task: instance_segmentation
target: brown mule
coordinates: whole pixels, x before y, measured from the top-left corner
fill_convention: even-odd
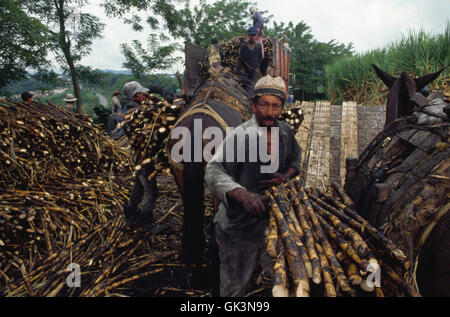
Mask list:
[[[407,72],[402,72],[400,77],[396,78],[372,64],[375,70],[377,75],[389,89],[387,100],[386,115],[386,120],[385,127],[393,121],[401,117],[409,115],[413,113],[414,106],[410,100],[411,97],[437,78],[445,68],[444,68],[437,72],[414,79],[409,76]]]

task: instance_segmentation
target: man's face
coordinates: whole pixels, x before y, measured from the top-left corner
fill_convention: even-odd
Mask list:
[[[255,43],[257,35],[249,35],[249,41],[251,44]]]
[[[140,104],[144,101],[146,100],[146,98],[143,93],[139,93],[135,95],[132,100],[133,100]]]
[[[273,127],[277,125],[277,121],[282,112],[283,103],[281,98],[271,95],[265,95],[258,98],[257,103],[252,103],[252,108],[258,123],[261,127]]]

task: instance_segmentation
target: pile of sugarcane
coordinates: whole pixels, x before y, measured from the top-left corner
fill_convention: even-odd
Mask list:
[[[93,123],[90,117],[83,115],[72,113],[56,106],[37,103],[30,104],[0,100],[0,190],[33,188],[42,183],[46,183],[49,178],[60,175],[75,177],[83,177],[87,175],[109,171],[115,173],[122,173],[128,171],[131,163],[126,152],[117,147],[109,137]]]
[[[89,231],[94,224],[100,224],[116,217],[122,204],[126,201],[128,193],[127,185],[118,179],[100,177],[96,178],[79,178],[60,177],[52,179],[40,189],[28,190],[8,190],[0,194],[0,263],[4,266],[9,257],[22,255],[40,258],[44,258],[49,255],[60,250],[67,241],[76,240],[84,233]]]
[[[118,126],[125,128],[125,132],[131,142],[131,148],[133,155],[135,171],[139,171],[145,164],[151,164],[158,173],[160,171],[167,172],[168,160],[168,156],[165,148],[170,132],[173,128],[184,105],[184,101],[181,99],[174,100],[173,104],[154,95],[150,95],[148,99],[142,103],[140,107],[132,111],[126,115],[124,120]]]
[[[151,264],[174,255],[173,243],[162,242],[152,246],[141,230],[129,231],[122,215],[122,206],[128,199],[132,169],[127,153],[102,132],[86,116],[71,113],[61,108],[51,105],[18,103],[1,100],[0,105],[0,155],[1,159],[0,194],[0,296],[106,296],[111,291],[161,271],[161,267],[156,270]],[[81,271],[81,283],[78,288],[76,278],[70,278],[73,269],[75,274],[78,267]]]
[[[246,41],[246,36],[237,36],[227,41],[221,42],[220,41],[219,45],[223,53],[222,66],[230,69],[234,72],[236,71],[236,67],[239,56],[240,48]],[[263,38],[264,52],[264,56],[268,58],[268,65],[272,65],[273,47],[273,43],[271,38]],[[205,60],[200,62],[201,74],[203,78],[208,78],[208,71],[209,65],[207,60]]]
[[[84,180],[89,187],[80,182],[80,197],[71,197],[66,188],[49,190],[47,193],[18,191],[16,196],[4,194],[0,197],[0,215],[7,210],[10,216],[8,222],[24,228],[16,228],[17,232],[23,231],[27,241],[22,239],[11,245],[9,241],[0,246],[2,254],[0,261],[0,296],[133,296],[171,293],[175,294],[202,295],[206,292],[193,291],[186,283],[186,279],[173,279],[173,273],[187,269],[179,263],[177,252],[181,246],[181,240],[177,233],[181,232],[183,216],[175,210],[181,203],[176,184],[169,177],[163,176],[157,180],[162,181],[159,199],[154,213],[156,223],[165,223],[170,228],[166,235],[151,236],[138,229],[130,229],[121,215],[112,213],[116,211],[117,206],[107,206],[107,196],[97,197],[101,204],[94,207],[93,193],[112,186],[114,201],[120,204],[124,201],[121,189],[106,181],[102,183],[91,180]],[[81,274],[78,286],[75,277],[78,269]],[[18,246],[22,242],[26,247]],[[61,201],[61,197],[68,198]]]
[[[296,104],[292,104],[291,106],[283,110],[283,112],[280,118],[281,121],[284,121],[289,124],[291,128],[295,131],[297,131],[302,123],[304,118],[303,112],[301,108],[302,107],[298,107],[294,105]]]
[[[292,294],[299,297],[322,295],[329,297],[342,296],[367,296],[372,293],[379,297],[388,296],[419,296],[421,295],[402,278],[409,265],[404,254],[395,245],[380,232],[369,224],[353,210],[351,200],[337,184],[333,184],[333,191],[324,193],[305,190],[301,182],[297,179],[277,188],[273,187],[267,194],[271,197],[271,206],[270,219],[266,237],[267,252],[274,260],[275,279],[272,291],[274,296],[288,296]],[[310,279],[315,285],[310,286]]]
[[[2,216],[1,246],[0,279],[0,294],[4,296],[107,296],[118,288],[122,288],[151,275],[162,272],[164,268],[151,266],[175,257],[177,253],[169,243],[152,244],[151,239],[143,233],[130,231],[120,214],[111,215],[112,211],[117,210],[117,206],[111,206],[102,201],[115,200],[104,195],[99,195],[100,205],[94,206],[95,201],[87,197],[98,190],[86,187],[80,199],[67,197],[67,203],[58,202],[66,191],[50,191],[47,195],[37,192],[18,192],[16,200],[12,195],[1,195],[0,212]],[[119,193],[110,193],[112,197],[118,196],[117,203],[123,202]],[[72,273],[80,272],[79,284],[73,284],[78,281]],[[5,228],[15,232],[4,232]],[[105,182],[103,186],[111,185]],[[95,185],[90,181],[89,186]]]

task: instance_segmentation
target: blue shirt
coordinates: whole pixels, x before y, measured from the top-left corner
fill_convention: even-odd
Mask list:
[[[258,29],[263,29],[264,27],[264,21],[262,16],[260,12],[258,10],[253,16],[253,26],[257,28]]]

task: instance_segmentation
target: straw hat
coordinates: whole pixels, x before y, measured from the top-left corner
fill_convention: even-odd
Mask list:
[[[77,101],[77,98],[74,97],[73,94],[68,94],[67,93],[66,98],[63,99],[64,101],[69,102],[73,102]]]
[[[115,90],[113,93],[113,95],[118,95],[119,94],[120,96],[121,92],[119,90]]]

